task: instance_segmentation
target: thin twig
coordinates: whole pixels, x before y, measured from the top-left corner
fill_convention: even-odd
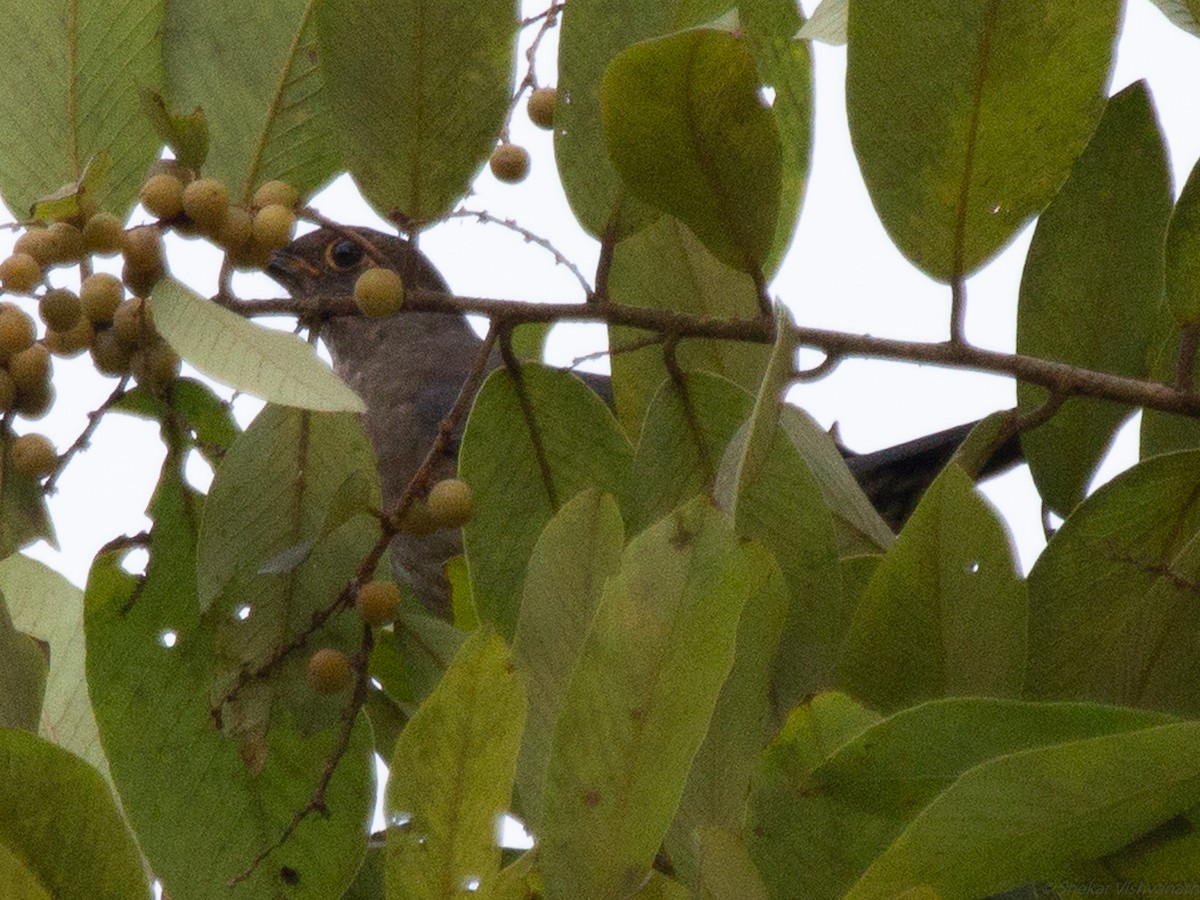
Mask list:
[[[461,208],[449,214],[448,218],[457,218],[472,217],[482,223],[499,225],[520,235],[528,243],[536,244],[551,253],[556,263],[565,266],[581,285],[586,298],[590,301],[594,295],[593,289],[579,268],[564,254],[555,247],[551,241],[520,225],[514,219],[502,219],[482,210],[472,210]]]
[[[1200,327],[1195,324],[1190,324],[1183,327],[1175,374],[1175,386],[1178,390],[1190,393],[1194,392],[1195,365],[1198,351],[1200,347]]]
[[[51,495],[55,490],[58,479],[68,464],[76,455],[87,447],[103,416],[118,402],[125,396],[130,378],[128,374],[121,378],[116,387],[106,400],[96,409],[87,413],[87,425],[75,440],[59,457],[55,469],[43,486],[42,490],[45,495]]]

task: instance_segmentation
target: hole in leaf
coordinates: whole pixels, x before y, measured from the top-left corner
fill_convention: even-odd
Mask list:
[[[247,604],[238,608],[235,613],[237,619],[244,621],[250,617],[251,613],[251,606]]]
[[[980,569],[980,563],[977,561],[969,561],[964,567],[964,571],[968,574],[976,574]]]
[[[176,645],[178,638],[177,632],[171,629],[165,629],[160,633],[159,638],[160,644],[164,647],[170,649]]]
[[[149,553],[145,548],[139,547],[135,547],[125,554],[120,563],[123,570],[132,575],[144,575],[146,567],[149,561]]]

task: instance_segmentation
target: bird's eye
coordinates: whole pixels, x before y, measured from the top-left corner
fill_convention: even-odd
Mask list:
[[[356,265],[362,260],[364,253],[363,248],[356,242],[349,239],[339,239],[328,245],[326,249],[326,257],[329,264],[334,268],[340,270],[348,269]]]

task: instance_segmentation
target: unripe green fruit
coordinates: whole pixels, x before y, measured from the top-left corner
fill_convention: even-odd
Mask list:
[[[431,516],[439,527],[448,528],[462,527],[470,518],[472,513],[472,493],[470,487],[461,479],[445,479],[433,485],[428,497],[428,505]]]
[[[55,397],[55,391],[49,381],[28,390],[17,389],[14,405],[16,412],[27,419],[38,419],[45,415],[52,407]]]
[[[277,249],[287,245],[291,241],[296,221],[294,212],[289,208],[280,204],[271,204],[262,208],[254,215],[252,229],[252,239],[256,244],[273,249]]]
[[[35,478],[41,478],[51,473],[57,465],[58,459],[54,446],[44,435],[34,433],[17,436],[11,446],[11,456],[13,467],[18,473]]]
[[[528,174],[530,166],[530,157],[525,148],[519,145],[509,143],[505,143],[498,146],[493,152],[489,161],[489,165],[494,176],[499,180],[506,183],[517,183],[523,180]]]
[[[4,290],[15,293],[30,293],[42,279],[42,268],[36,258],[26,253],[16,253],[0,262],[0,280],[3,284]]]
[[[382,581],[373,581],[363,585],[359,588],[356,600],[356,608],[363,622],[373,627],[381,627],[394,621],[398,615],[401,599],[400,590],[394,583]]]
[[[313,653],[309,660],[308,669],[308,682],[314,692],[322,694],[333,694],[345,690],[351,683],[351,669],[349,659],[341,651],[331,648],[322,648]]]
[[[105,255],[118,252],[122,247],[123,226],[121,221],[113,213],[96,213],[88,219],[82,231],[82,236],[84,247],[87,252]]]
[[[126,264],[130,270],[142,272],[162,271],[164,258],[161,234],[157,227],[149,225],[130,228],[123,233],[122,250]]]
[[[295,207],[299,198],[298,192],[293,186],[282,180],[273,180],[264,183],[257,188],[252,199],[252,207],[260,209],[273,204],[278,204],[290,209]]]
[[[0,310],[0,362],[6,362],[15,354],[31,346],[35,338],[35,326],[31,317],[16,307],[8,307]]]
[[[182,195],[182,207],[187,216],[204,230],[215,231],[223,223],[229,204],[228,191],[220,180],[213,178],[202,178],[188,184],[184,189]]]
[[[99,324],[111,322],[114,314],[124,296],[124,286],[119,278],[107,273],[95,273],[82,280],[79,296],[83,313],[92,323]]]
[[[527,113],[531,121],[537,126],[543,129],[549,130],[553,128],[553,120],[557,96],[556,89],[548,87],[541,87],[532,91],[527,102]]]
[[[366,315],[375,317],[392,315],[400,310],[405,296],[405,287],[399,274],[392,270],[378,267],[365,270],[357,279],[354,288],[354,297],[359,310]]]
[[[143,206],[150,214],[160,219],[169,219],[179,215],[183,208],[184,184],[176,175],[162,173],[150,176],[141,187],[140,199]]]
[[[120,342],[111,329],[95,330],[90,349],[90,352],[96,369],[103,374],[116,377],[122,376],[130,373],[131,350]]]
[[[75,357],[79,355],[90,347],[94,337],[94,328],[91,322],[81,314],[78,321],[71,329],[64,331],[48,330],[43,338],[43,342],[53,354],[65,358]]]
[[[35,392],[49,382],[51,374],[50,352],[43,343],[34,343],[33,345],[12,355],[8,362],[8,371],[18,392]]]
[[[59,288],[50,290],[39,299],[39,314],[42,320],[50,329],[58,331],[67,331],[74,327],[81,315],[81,303],[79,297],[70,290]]]

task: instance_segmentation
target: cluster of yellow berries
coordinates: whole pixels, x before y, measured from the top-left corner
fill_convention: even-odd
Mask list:
[[[458,479],[446,479],[434,484],[427,499],[417,503],[409,510],[420,509],[421,533],[428,533],[438,528],[460,527],[469,520],[472,510],[472,500],[469,485]],[[393,582],[373,581],[360,586],[357,591],[355,607],[361,620],[372,628],[383,627],[393,622],[399,614],[401,599],[400,589]],[[310,687],[317,693],[328,694],[340,693],[352,683],[352,667],[349,659],[341,650],[326,647],[317,650],[309,657],[308,678]],[[406,517],[404,530],[409,531],[410,518]]]

